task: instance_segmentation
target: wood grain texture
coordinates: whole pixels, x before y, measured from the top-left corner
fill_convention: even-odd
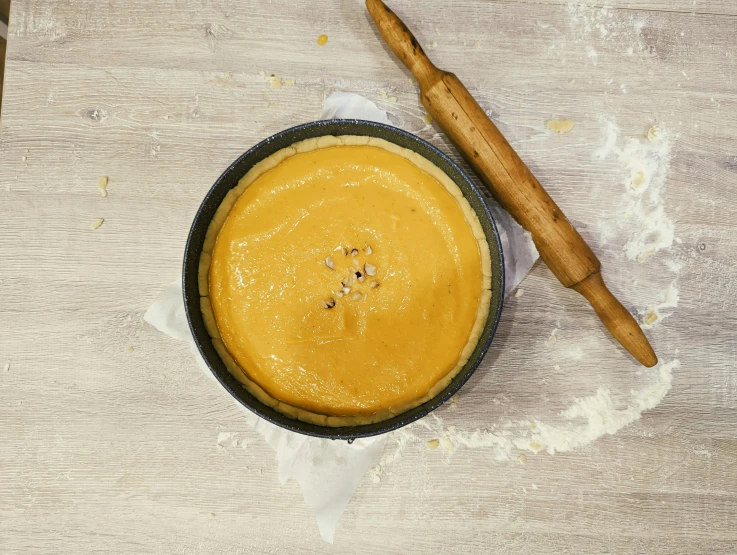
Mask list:
[[[572,12],[566,1],[500,2],[449,0],[443,9],[397,0],[390,5],[413,27],[437,64],[457,74],[600,257],[611,289],[632,310],[645,309],[676,278],[681,300],[671,316],[649,333],[659,355],[682,361],[665,401],[634,424],[577,452],[528,456],[526,465],[495,461],[484,449],[460,450],[452,457],[412,444],[376,485],[367,476],[339,523],[334,547],[325,545],[294,481],[279,486],[271,449],[246,426],[242,412],[220,387],[202,374],[185,346],[152,330],[141,318],[161,290],[178,276],[186,232],[203,195],[226,166],[253,143],[289,125],[316,119],[325,96],[336,90],[358,91],[388,110],[390,119],[460,159],[441,132],[425,122],[416,87],[379,39],[360,1],[209,1],[120,2],[13,0],[0,147],[0,533],[2,553],[409,553],[437,551],[475,553],[734,553],[737,549],[737,265],[737,96],[737,8],[728,0],[612,2],[612,18],[590,3]],[[450,425],[470,430],[544,410],[552,414],[604,383],[626,391],[638,367],[613,345],[592,311],[539,264],[523,283],[524,295],[508,299],[492,350],[461,394],[459,408],[443,407],[437,413]],[[622,255],[625,232],[606,241],[597,222],[614,218],[621,193],[621,160],[592,158],[601,141],[601,116],[615,118],[624,139],[639,139],[656,122],[674,134],[664,201],[681,242],[638,265]],[[545,120],[566,117],[576,122],[572,132],[558,136],[545,131]],[[296,79],[296,86],[273,90],[258,71]],[[219,431],[239,432],[238,447],[217,445]],[[96,179],[109,175],[108,198],[100,197]],[[676,275],[664,264],[671,258],[684,266]],[[89,223],[101,216],[106,222],[94,232]],[[331,37],[325,47],[315,45],[322,32]]]

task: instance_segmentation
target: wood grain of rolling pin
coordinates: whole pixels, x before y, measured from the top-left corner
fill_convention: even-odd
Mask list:
[[[365,0],[368,10],[385,41],[418,80],[423,105],[476,171],[502,207],[525,229],[530,232],[541,257],[562,284],[577,291],[588,300],[605,326],[616,340],[636,359],[645,366],[652,367],[657,363],[657,358],[647,338],[634,318],[606,287],[601,275],[601,263],[590,248],[458,78],[453,74],[435,67],[404,23],[380,0]]]

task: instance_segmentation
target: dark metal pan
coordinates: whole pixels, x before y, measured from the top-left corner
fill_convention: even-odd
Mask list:
[[[218,179],[205,197],[194,219],[186,245],[183,268],[183,287],[185,310],[194,339],[202,356],[215,376],[230,394],[251,411],[277,425],[292,431],[313,436],[348,440],[385,433],[406,425],[428,414],[456,393],[476,369],[489,348],[498,324],[502,308],[504,287],[504,268],[502,251],[497,228],[479,190],[468,176],[448,157],[432,145],[412,134],[394,127],[362,120],[329,120],[313,122],[287,129],[264,140],[239,157]],[[445,389],[429,401],[392,418],[372,424],[342,427],[320,426],[293,419],[258,401],[231,375],[215,350],[205,326],[201,312],[198,285],[198,266],[207,228],[224,197],[255,164],[281,149],[302,140],[325,135],[357,135],[378,137],[414,151],[434,163],[456,183],[478,216],[490,248],[492,285],[489,314],[477,346],[466,364]]]

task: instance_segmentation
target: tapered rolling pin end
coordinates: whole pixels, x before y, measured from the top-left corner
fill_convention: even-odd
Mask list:
[[[658,361],[657,356],[644,333],[635,319],[607,288],[599,271],[595,272],[582,281],[572,287],[587,299],[611,334],[633,357],[646,367],[654,367]]]
[[[382,36],[394,53],[419,81],[438,71],[428,58],[420,45],[411,32],[402,21],[382,0],[366,0],[365,4],[369,13]]]

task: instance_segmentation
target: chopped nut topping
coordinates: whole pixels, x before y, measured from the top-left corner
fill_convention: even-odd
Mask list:
[[[356,257],[359,253],[358,249],[353,248],[351,251],[351,255],[352,257]]]
[[[379,282],[375,281],[373,281],[370,285],[371,288],[375,288],[380,286]]]
[[[371,264],[367,263],[364,266],[365,273],[369,276],[374,276],[376,273],[376,267]]]
[[[359,300],[362,298],[362,294],[360,292],[356,292],[352,295],[352,299],[355,300]]]
[[[337,293],[336,291],[336,296],[339,298],[343,297],[344,295],[343,291],[338,291]]]
[[[323,307],[327,309],[331,309],[331,308],[335,307],[336,303],[335,299],[331,297],[321,302],[323,306]]]
[[[360,278],[362,277],[362,273],[359,271],[357,270],[353,273],[355,273],[356,278]]]
[[[348,254],[348,249],[345,247],[341,247],[342,252],[343,256],[347,256]]]
[[[371,255],[373,251],[370,245],[367,245],[365,251],[367,255]]]
[[[342,289],[342,293],[344,294],[348,294],[351,290],[350,287],[345,287]]]
[[[335,270],[335,265],[333,260],[329,255],[325,260],[325,262],[326,266],[332,270]]]

